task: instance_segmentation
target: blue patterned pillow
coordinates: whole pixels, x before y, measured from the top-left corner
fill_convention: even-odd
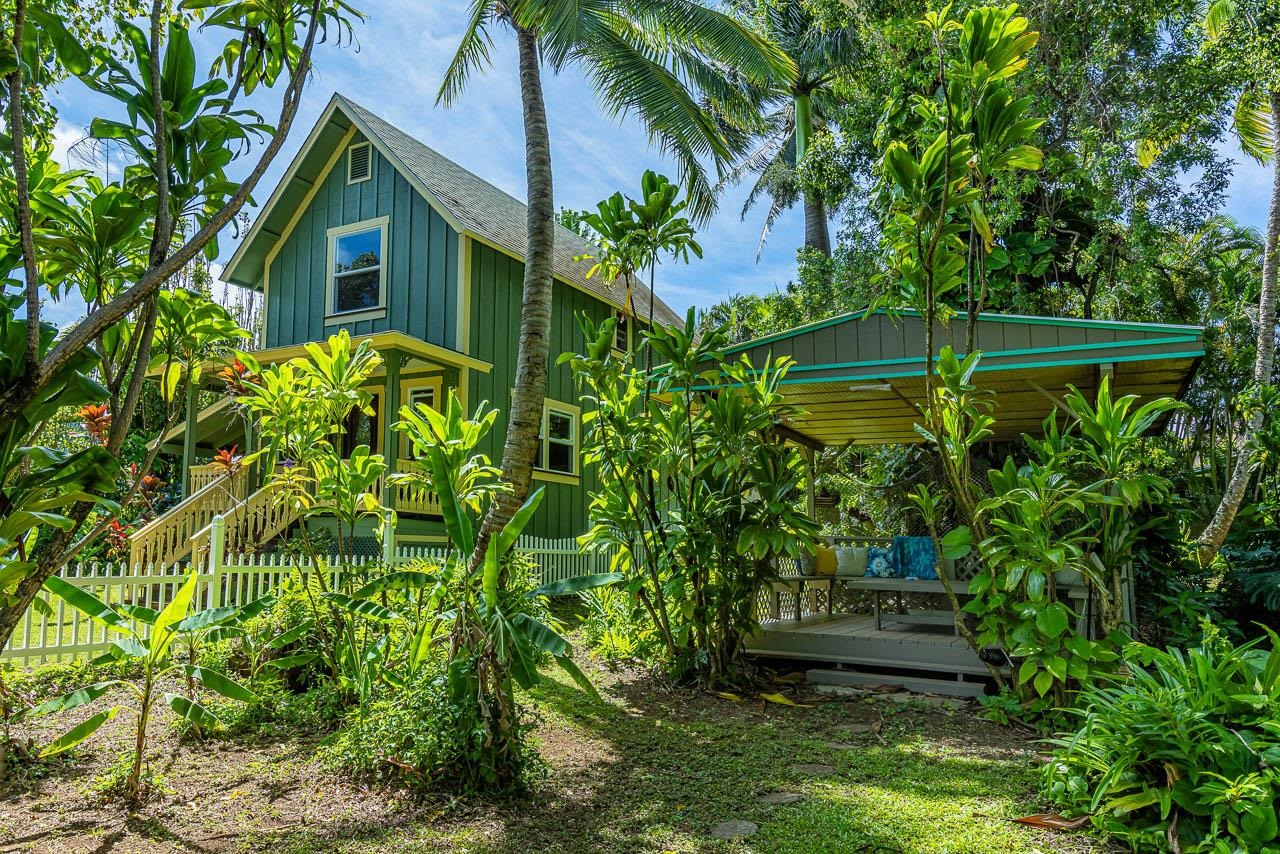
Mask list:
[[[895,549],[891,547],[883,547],[871,546],[868,550],[868,562],[867,577],[886,578],[893,578],[898,576]]]
[[[897,563],[901,577],[925,580],[937,580],[937,552],[931,537],[915,536],[899,536],[894,538],[894,547],[897,553]]]

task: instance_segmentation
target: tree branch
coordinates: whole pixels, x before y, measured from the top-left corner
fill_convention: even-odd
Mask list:
[[[90,314],[61,337],[45,358],[38,375],[40,381],[10,386],[0,396],[0,429],[8,428],[18,412],[36,397],[45,380],[67,365],[76,354],[92,344],[103,330],[123,319],[155,293],[161,285],[197,255],[240,210],[284,144],[300,103],[301,91],[310,62],[318,25],[315,12],[320,3],[316,0],[300,60],[283,95],[280,116],[274,133],[253,170],[233,195],[193,237],[166,259],[147,270],[134,285]]]
[[[22,62],[26,7],[26,0],[16,0],[12,44],[17,63],[15,70],[8,75],[9,100],[9,127],[12,144],[14,174],[16,189],[16,207],[23,264],[27,318],[25,385],[34,388],[38,386],[41,378],[40,349],[41,330],[40,317],[39,285],[36,265],[25,146],[24,113],[22,102]]]

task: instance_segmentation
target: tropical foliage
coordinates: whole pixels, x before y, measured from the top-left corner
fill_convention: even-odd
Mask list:
[[[1280,637],[1268,629],[1267,637],[1236,647],[1211,629],[1197,647],[1164,651],[1136,644],[1125,649],[1125,658],[1137,665],[1128,680],[1088,687],[1071,715],[1079,721],[1076,731],[1054,741],[1054,756],[1044,773],[1044,790],[1050,798],[1072,811],[1091,815],[1093,823],[1140,850],[1225,851],[1273,851],[1280,843],[1275,804],[1280,797],[1280,776],[1275,768],[1280,755],[1280,731],[1275,714],[1280,698]]]
[[[566,355],[592,409],[586,414],[585,459],[598,467],[601,489],[591,497],[592,527],[581,540],[588,549],[618,549],[615,567],[624,575],[632,607],[660,650],[659,659],[674,676],[718,684],[741,679],[739,655],[743,640],[757,624],[756,590],[779,573],[779,562],[811,548],[818,529],[803,508],[802,461],[780,429],[791,411],[779,390],[789,363],[783,358],[761,370],[725,355],[725,333],[717,331],[698,339],[692,311],[683,329],[660,327],[645,335],[644,345],[661,365],[651,389],[648,373],[634,368],[635,354],[614,352],[615,322],[612,318],[597,326],[583,316],[578,320],[588,348],[584,354]]]

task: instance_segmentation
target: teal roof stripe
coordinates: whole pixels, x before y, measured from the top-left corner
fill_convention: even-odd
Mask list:
[[[1204,349],[1197,349],[1169,353],[1149,354],[1138,354],[1093,358],[1070,359],[1013,363],[987,364],[980,361],[975,372],[1013,370],[1035,368],[1044,368],[1138,361],[1151,361],[1156,358],[1166,359],[1197,358],[1203,357]],[[781,384],[801,384],[828,383],[868,379],[865,375],[849,375],[814,379],[782,379]],[[880,379],[902,378],[925,375],[923,369],[879,373],[873,378]]]
[[[1199,335],[1203,333],[1203,327],[1180,324],[1164,324],[1070,318],[1057,318],[984,312],[979,315],[979,321],[1079,328]],[[811,332],[852,321],[859,321],[868,315],[865,311],[854,311],[762,337],[727,348],[725,354],[734,354]],[[880,315],[892,314],[919,317],[920,313],[912,309],[904,308],[892,310],[878,309],[870,313]],[[957,311],[956,319],[967,319],[967,312]]]
[[[1016,349],[996,351],[983,351],[982,355],[983,359],[1050,353],[1113,349],[1138,346],[1152,346],[1170,344],[1196,343],[1201,339],[1199,335],[1178,335],[1161,338],[1149,339],[1139,339],[1083,344],[1060,345],[1049,347]],[[788,373],[886,365],[919,363],[923,361],[922,354],[917,356],[888,359],[792,366]],[[1108,358],[1098,360],[1103,362],[1116,361],[1116,359]],[[1051,362],[1035,362],[1036,365],[1054,364]],[[1146,358],[1153,358],[1164,354],[1151,354]],[[963,359],[966,354],[956,353],[957,357]]]

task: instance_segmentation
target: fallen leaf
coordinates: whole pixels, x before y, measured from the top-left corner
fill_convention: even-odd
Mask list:
[[[776,704],[802,708],[812,708],[813,705],[797,703],[781,694],[775,693],[761,693],[760,699]]]
[[[789,674],[774,677],[773,681],[778,683],[789,684],[794,684],[806,681],[806,674],[800,670]]]
[[[225,800],[231,800],[241,797],[246,793],[240,789],[236,789],[229,793],[225,798]]]
[[[1013,819],[1014,822],[1036,827],[1060,830],[1076,830],[1088,825],[1091,817],[1087,815],[1069,819],[1055,813],[1039,813]]]
[[[715,693],[718,697],[735,702],[743,702],[742,697],[733,693],[716,691]]]

